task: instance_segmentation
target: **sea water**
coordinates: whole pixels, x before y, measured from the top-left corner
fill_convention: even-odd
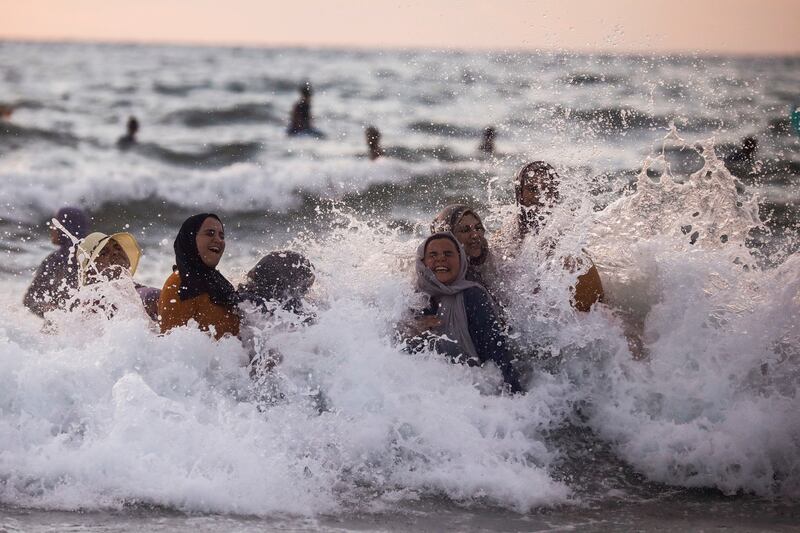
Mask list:
[[[800,67],[799,59],[377,51],[25,44],[0,44],[0,95],[16,112],[0,128],[0,280],[5,321],[0,326],[0,500],[6,530],[84,528],[97,530],[404,529],[507,529],[671,527],[790,528],[797,523],[800,492],[800,337],[800,266],[797,231],[798,138],[790,124]],[[123,281],[101,289],[117,313],[51,313],[48,326],[21,307],[22,295],[38,262],[51,250],[44,223],[64,204],[86,208],[99,231],[132,231],[145,251],[135,279],[160,288],[172,265],[172,241],[183,218],[196,212],[217,212],[226,224],[227,250],[219,269],[235,283],[267,251],[288,248],[304,253],[315,266],[316,281],[306,301],[318,320],[300,328],[286,315],[248,321],[261,349],[278,351],[283,359],[269,378],[254,382],[246,369],[248,355],[236,339],[216,341],[189,327],[159,337]],[[499,371],[451,365],[434,353],[406,354],[395,339],[394,326],[424,301],[413,290],[410,259],[436,211],[448,203],[469,202],[482,214],[492,236],[512,213],[512,175],[525,161],[548,160],[560,171],[563,200],[539,236],[528,240],[515,258],[503,257],[508,318],[529,392],[517,398],[499,394]],[[564,258],[587,255],[599,266],[607,301],[586,314],[574,313],[568,302],[575,274],[563,268]],[[313,114],[326,139],[285,138],[285,126],[298,84],[307,79],[314,84]],[[746,134],[760,140],[753,169],[727,169],[723,159]],[[390,156],[374,162],[366,159],[363,129],[378,126]],[[114,146],[130,114],[142,123],[138,146],[123,151]],[[498,128],[496,157],[476,154],[482,128]]]

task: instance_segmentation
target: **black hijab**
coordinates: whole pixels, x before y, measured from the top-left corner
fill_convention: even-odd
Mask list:
[[[208,218],[213,218],[221,222],[217,215],[210,213],[202,213],[190,217],[183,223],[174,243],[174,249],[176,257],[176,264],[173,268],[178,270],[181,280],[181,284],[179,288],[179,298],[183,301],[207,293],[214,304],[229,307],[234,306],[237,302],[236,293],[231,283],[217,270],[209,267],[203,262],[197,249],[196,237],[204,221]]]

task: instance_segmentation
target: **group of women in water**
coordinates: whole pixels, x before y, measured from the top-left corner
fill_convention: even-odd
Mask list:
[[[525,238],[539,233],[559,199],[559,176],[551,165],[538,161],[522,166],[515,178],[516,212],[490,246],[479,212],[466,205],[449,205],[432,221],[431,234],[418,247],[415,260],[416,288],[430,299],[428,305],[397,325],[398,335],[408,349],[430,348],[461,364],[480,365],[492,360],[499,368],[509,392],[523,391],[505,321],[503,282],[497,256],[510,257],[518,253]],[[314,318],[304,311],[303,298],[314,282],[313,265],[302,255],[288,250],[269,253],[247,274],[247,279],[236,289],[217,268],[225,251],[225,230],[222,220],[214,213],[202,213],[189,217],[182,225],[174,241],[175,263],[161,290],[133,282],[146,312],[164,334],[175,328],[193,325],[219,339],[226,336],[238,337],[248,344],[247,332],[242,329],[244,302],[254,303],[256,309],[269,314],[280,308],[302,317],[299,323],[308,323]],[[107,235],[99,232],[89,233],[89,218],[77,208],[61,208],[51,225],[51,239],[59,248],[43,261],[26,293],[23,304],[40,317],[55,309],[72,309],[81,304],[73,297],[80,288],[134,275],[142,252],[134,236],[126,232]],[[603,299],[602,283],[594,265],[586,256],[564,259],[564,267],[578,275],[572,294],[572,304],[578,311],[588,311],[593,304]],[[254,366],[264,354],[257,354],[250,342],[251,360]],[[542,242],[546,253],[553,253],[554,241]],[[93,299],[89,305],[103,305]]]

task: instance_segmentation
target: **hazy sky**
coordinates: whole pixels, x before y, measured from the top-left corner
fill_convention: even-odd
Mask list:
[[[508,49],[556,49],[627,52],[632,51],[716,52],[741,54],[800,53],[800,0],[483,0],[304,0],[0,0],[0,39],[26,39],[272,45]]]

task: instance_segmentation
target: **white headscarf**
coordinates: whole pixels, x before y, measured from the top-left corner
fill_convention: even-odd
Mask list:
[[[480,284],[466,280],[465,276],[468,268],[468,261],[465,251],[451,232],[438,232],[427,238],[418,248],[416,261],[417,289],[437,299],[439,303],[436,316],[441,320],[441,326],[437,329],[436,333],[444,335],[456,342],[464,355],[471,358],[480,358],[474,345],[469,331],[467,314],[465,309],[463,291],[473,287],[482,287]],[[458,275],[452,283],[445,285],[437,280],[434,272],[427,267],[424,263],[425,250],[428,243],[441,238],[450,239],[458,249],[460,262]]]

